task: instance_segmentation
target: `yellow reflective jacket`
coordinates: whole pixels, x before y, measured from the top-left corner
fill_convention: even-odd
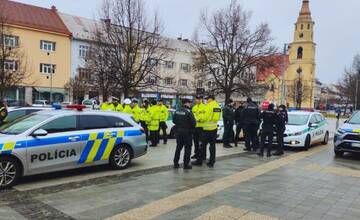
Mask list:
[[[107,110],[110,111],[115,111],[116,109],[115,105],[112,103],[110,104],[108,104]]]
[[[159,107],[158,105],[158,109],[160,116],[160,122],[164,122],[168,120],[169,114],[168,108],[164,105],[160,105]]]
[[[197,103],[194,107],[193,105],[192,111],[196,120],[196,127],[199,127],[200,128],[204,126],[204,117],[206,109],[205,108],[206,106],[202,103],[198,104]]]
[[[128,114],[132,114],[132,109],[130,105],[125,105],[124,109],[123,107],[123,112]]]
[[[123,112],[123,106],[120,104],[119,103],[116,107],[115,111],[118,112]]]
[[[103,104],[102,102],[101,109],[103,111],[107,111],[109,107],[109,104],[105,102]]]
[[[160,114],[159,107],[155,105],[156,106],[153,106],[149,107],[150,120],[148,126],[149,131],[158,131],[159,129],[160,118]]]
[[[140,120],[140,116],[141,112],[140,107],[136,104],[132,109],[132,114],[136,122],[139,122]]]
[[[139,120],[145,122],[147,124],[149,124],[151,120],[151,116],[149,110],[150,107],[146,108],[148,109],[142,108],[140,108],[140,115]]]
[[[222,111],[220,105],[214,100],[210,102],[205,106],[204,122],[204,126],[203,127],[205,131],[210,131],[217,130],[217,124],[220,119],[221,119]]]

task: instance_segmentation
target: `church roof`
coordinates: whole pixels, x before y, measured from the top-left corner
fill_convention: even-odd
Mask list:
[[[312,20],[310,8],[310,1],[308,0],[303,0],[302,7],[298,18],[298,22],[312,22]]]
[[[263,58],[266,61],[261,63],[265,63],[268,65],[264,66],[263,64],[257,66],[256,73],[256,80],[259,81],[266,81],[271,75],[275,75],[277,77],[281,77],[282,73],[288,68],[289,62],[289,56],[287,55],[273,55],[275,56],[270,56]],[[285,61],[285,66],[284,63],[284,59]]]

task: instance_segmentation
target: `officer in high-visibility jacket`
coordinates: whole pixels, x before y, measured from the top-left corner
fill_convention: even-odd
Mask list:
[[[4,122],[8,114],[7,105],[2,101],[0,101],[0,124],[1,126]]]
[[[203,130],[203,126],[205,110],[205,106],[203,103],[203,97],[201,96],[197,96],[196,99],[196,104],[193,106],[192,111],[193,114],[196,120],[196,127],[194,131],[193,137],[194,147],[194,154],[192,157],[192,159],[197,159],[200,154],[200,143],[201,137]],[[203,158],[205,160],[206,158],[207,157]],[[205,156],[207,155],[202,155]]]
[[[151,118],[149,110],[150,106],[149,107],[149,103],[146,99],[145,101],[144,99],[142,107],[140,110],[140,115],[139,117],[140,123],[144,130],[146,136],[146,140],[148,143],[149,139],[149,135],[148,124],[150,124],[151,120]]]
[[[108,111],[109,109],[109,105],[111,105],[107,102],[103,102],[101,105],[100,109],[103,111]]]
[[[192,165],[201,166],[204,159],[203,155],[206,155],[207,146],[209,143],[210,147],[210,159],[208,163],[207,164],[208,167],[213,167],[215,163],[216,157],[216,148],[217,130],[218,122],[221,118],[222,112],[220,105],[216,102],[214,95],[209,95],[206,100],[207,100],[207,105],[206,103],[205,109],[203,129],[201,149],[201,156],[197,158],[198,159],[192,163],[194,164]]]
[[[150,148],[151,147],[156,147],[158,143],[159,128],[160,120],[160,112],[158,108],[159,108],[155,100],[153,102],[152,100],[152,105],[149,109],[150,120],[147,126],[149,126],[148,127],[150,134],[149,138],[151,142]]]
[[[131,105],[132,101],[128,98],[124,100],[124,105],[123,112],[128,114],[132,114],[132,110]]]
[[[138,100],[134,98],[132,101],[131,108],[132,112],[131,110],[131,113],[136,122],[140,122],[140,117],[141,111],[139,106],[138,105]]]
[[[158,102],[158,110],[160,115],[159,134],[160,134],[160,130],[162,131],[162,136],[164,145],[165,144],[167,144],[167,126],[166,121],[168,120],[169,114],[168,108],[163,104],[163,100],[161,98]],[[160,140],[160,135],[159,136],[158,143]]]
[[[114,98],[113,97],[112,103],[108,105],[107,110],[110,111],[115,111],[113,112],[117,111],[119,104],[118,100]]]

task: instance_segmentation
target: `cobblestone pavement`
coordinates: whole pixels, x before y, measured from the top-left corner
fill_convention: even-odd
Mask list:
[[[51,177],[45,175],[26,179],[15,189],[0,192],[0,219],[172,219],[312,219],[360,219],[360,155],[347,155],[343,158],[335,158],[333,154],[332,143],[327,146],[316,146],[307,152],[297,151],[288,151],[284,157],[260,158],[253,153],[243,153],[240,148],[225,151],[219,144],[218,148],[222,155],[213,169],[206,167],[195,167],[190,171],[174,170],[169,166],[171,159],[161,161],[159,165],[145,166],[141,163],[146,163],[139,159],[137,168],[127,172],[109,171],[104,167],[55,174]],[[172,153],[172,143],[168,147],[157,148],[153,153],[160,157],[161,151]]]

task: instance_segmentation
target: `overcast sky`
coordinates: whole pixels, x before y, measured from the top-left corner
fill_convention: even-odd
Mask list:
[[[360,0],[310,0],[313,19],[316,23],[315,34],[315,40],[317,44],[317,76],[323,83],[331,83],[337,81],[346,66],[350,66],[354,55],[360,51],[360,29],[358,26],[360,19]],[[199,15],[201,11],[205,9],[209,11],[226,6],[231,0],[145,0],[149,10],[157,10],[163,20],[164,26],[164,35],[171,37],[177,37],[181,35],[184,38],[190,38],[195,29],[198,25]],[[261,22],[268,22],[272,30],[272,34],[275,39],[275,44],[282,48],[282,44],[292,42],[294,25],[301,7],[302,0],[239,0],[245,9],[252,11],[253,15],[252,23],[257,24]],[[22,2],[49,8],[53,4],[62,12],[90,18],[95,18],[98,14],[98,8],[101,4],[102,0],[15,0]]]

